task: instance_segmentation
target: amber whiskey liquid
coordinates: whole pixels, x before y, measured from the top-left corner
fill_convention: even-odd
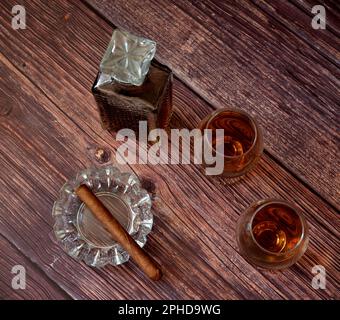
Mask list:
[[[308,226],[306,221],[300,210],[294,205],[283,200],[267,199],[269,200],[262,200],[252,205],[240,218],[237,225],[237,240],[241,254],[250,262],[260,267],[271,269],[280,269],[288,267],[296,262],[302,256],[306,249],[308,244]]]
[[[300,218],[294,210],[286,205],[279,203],[272,203],[260,209],[256,214],[253,220],[252,227],[252,231],[255,239],[259,245],[270,252],[279,253],[283,253],[295,247],[300,240],[302,235],[302,224]]]
[[[214,149],[216,149],[216,145],[221,143],[224,144],[224,155],[230,157],[235,157],[240,156],[247,152],[251,147],[254,141],[255,137],[255,129],[250,118],[242,113],[234,111],[222,111],[214,117],[209,122],[207,128],[215,130],[218,129],[224,129],[224,139],[221,141],[216,140],[216,138],[213,133],[213,141],[212,141]]]
[[[216,111],[207,117],[201,122],[200,127],[201,130],[208,129],[212,129],[212,141],[211,141],[213,150],[222,150],[218,147],[223,143],[224,169],[223,176],[232,178],[240,176],[246,173],[253,167],[260,157],[263,149],[263,145],[261,132],[256,122],[251,116],[244,112],[239,110],[221,109]],[[216,129],[223,129],[224,133],[223,138],[217,139],[216,134],[215,135]]]

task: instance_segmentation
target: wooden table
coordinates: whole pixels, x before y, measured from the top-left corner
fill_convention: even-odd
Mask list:
[[[257,299],[339,299],[339,171],[338,146],[340,13],[338,1],[319,0],[326,8],[326,30],[314,30],[311,26],[313,0],[272,1],[197,1],[139,0],[119,1],[100,0],[76,1],[21,1],[7,0],[0,2],[0,62],[1,68],[0,93],[0,298],[33,299]],[[145,247],[151,255],[162,263],[165,273],[163,280],[157,283],[149,281],[132,262],[116,267],[94,269],[72,259],[56,244],[52,231],[51,208],[63,183],[80,169],[97,164],[94,154],[98,146],[113,152],[111,160],[115,164],[115,150],[119,144],[109,133],[101,129],[97,108],[90,89],[115,25],[153,39],[158,43],[156,59],[172,68],[175,75],[173,98],[175,112],[171,122],[171,128],[194,128],[202,118],[214,109],[227,106],[240,108],[256,116],[265,131],[265,152],[258,166],[237,184],[228,185],[223,178],[205,176],[198,165],[135,165],[121,169],[136,172],[153,196],[154,228]],[[280,272],[262,271],[247,263],[239,253],[235,239],[235,224],[241,213],[254,201],[269,197],[282,198],[293,202],[302,209],[310,225],[310,244],[306,253],[295,266]],[[25,5],[27,29],[22,30],[11,29],[12,7],[19,3]],[[18,263],[26,267],[27,285],[25,290],[12,290],[12,267]],[[312,283],[314,265],[324,265],[327,273],[326,289],[313,289]]]

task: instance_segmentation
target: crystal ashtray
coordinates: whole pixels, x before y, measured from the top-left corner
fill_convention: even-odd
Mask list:
[[[103,203],[110,212],[133,238],[139,246],[143,247],[152,228],[153,222],[153,216],[151,210],[151,199],[147,191],[143,189],[137,176],[131,173],[123,173],[113,166],[107,166],[100,168],[87,169],[78,173],[76,178],[67,181],[60,191],[59,197],[55,202],[52,211],[54,219],[54,232],[58,241],[67,253],[74,258],[94,267],[102,267],[108,264],[117,265],[124,263],[129,259],[129,255],[118,243],[114,241],[98,220],[94,217],[88,208],[78,197],[75,192],[76,188],[82,184],[86,184]]]

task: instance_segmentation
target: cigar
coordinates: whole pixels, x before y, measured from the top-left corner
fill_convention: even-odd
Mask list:
[[[116,241],[128,252],[131,257],[150,279],[156,281],[160,279],[162,275],[160,267],[134,240],[119,222],[112,215],[104,205],[86,185],[80,185],[75,191],[78,196],[82,200],[92,213],[102,224],[105,229],[111,234],[112,238]]]

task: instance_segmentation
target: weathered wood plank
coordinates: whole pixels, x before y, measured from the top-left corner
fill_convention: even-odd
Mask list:
[[[35,265],[29,260],[6,239],[0,234],[0,242],[1,254],[2,256],[0,260],[0,300],[25,299],[29,299],[33,300],[40,299],[67,299],[70,297],[54,283]],[[12,268],[18,265],[25,267],[26,286],[25,289],[14,289],[12,286],[13,277],[18,273],[12,273]],[[3,214],[2,209],[0,214]]]
[[[330,31],[339,38],[340,36],[340,6],[339,1],[335,0],[321,0],[316,2],[312,0],[289,0],[293,3],[300,8],[305,11],[306,14],[312,17],[313,15],[311,11],[314,5],[324,5],[326,12],[326,29]],[[334,41],[338,41],[335,38]]]
[[[212,241],[194,241],[197,230],[187,219],[181,223],[179,210],[174,212],[166,202],[160,201],[160,209],[155,203],[156,227],[147,246],[154,257],[162,262],[166,272],[164,281],[155,284],[146,279],[142,273],[131,264],[118,268],[108,268],[103,271],[97,271],[71,260],[50,238],[53,223],[50,212],[58,190],[65,180],[65,175],[70,176],[75,175],[75,170],[91,164],[87,150],[95,141],[96,134],[90,132],[82,133],[72,128],[75,124],[67,117],[26,78],[18,73],[7,59],[1,56],[1,72],[5,75],[8,87],[1,81],[1,88],[5,87],[7,94],[19,96],[10,116],[1,122],[1,149],[7,151],[1,155],[1,164],[4,169],[1,173],[2,187],[2,198],[5,215],[1,215],[0,226],[1,232],[19,247],[28,252],[42,267],[47,274],[64,288],[74,298],[195,298],[239,298],[243,297],[254,298],[264,289],[250,290],[255,284],[247,285],[246,279],[231,273],[227,278],[222,277],[211,267],[220,264],[220,258],[211,250]],[[269,282],[267,291],[262,294],[268,297],[270,293],[275,297],[280,297]],[[110,141],[111,135],[104,133],[102,137],[97,137],[97,141],[103,139]],[[15,80],[20,80],[22,91],[18,92],[15,86]],[[115,281],[109,280],[110,272],[115,277]],[[202,225],[201,230],[212,227]],[[224,270],[225,262],[218,268]],[[84,123],[80,120],[81,128],[85,128]],[[179,229],[175,225],[183,225]],[[157,190],[162,189],[157,184]]]
[[[130,1],[86,0],[102,14],[117,25],[156,40],[158,44],[157,56],[162,62],[166,62],[183,81],[216,107],[231,106],[238,107],[257,115],[265,130],[265,147],[273,155],[324,197],[339,208],[337,171],[335,163],[337,163],[337,131],[338,127],[337,114],[338,107],[339,71],[337,67],[271,16],[249,1],[181,1],[177,2],[165,0]]]
[[[0,38],[6,49],[1,57],[2,73],[7,75],[1,81],[2,92],[13,105],[12,113],[1,121],[1,150],[6,150],[0,161],[5,170],[0,173],[3,180],[8,182],[2,192],[7,215],[0,218],[0,231],[14,243],[32,256],[49,276],[61,285],[72,297],[79,298],[307,298],[333,298],[337,296],[337,255],[338,221],[333,210],[265,155],[259,166],[248,178],[233,186],[226,186],[221,179],[205,177],[197,166],[133,166],[134,172],[154,183],[157,199],[154,206],[156,224],[147,246],[153,256],[162,262],[166,271],[165,279],[159,283],[151,283],[130,263],[120,268],[108,268],[97,271],[75,262],[64,254],[49,238],[52,222],[50,211],[58,190],[62,183],[78,169],[92,163],[92,157],[88,152],[94,144],[102,144],[114,150],[118,145],[108,133],[101,131],[94,101],[89,91],[99,62],[110,36],[111,28],[105,23],[79,3],[57,3],[51,9],[40,2],[30,2],[26,4],[30,17],[30,28],[23,34],[11,30],[5,15],[0,17],[0,23],[7,27]],[[237,252],[234,233],[235,223],[240,213],[252,202],[261,198],[274,196],[289,199],[303,208],[311,225],[311,245],[305,257],[295,267],[279,273],[257,270],[245,262]],[[175,116],[171,126],[192,128],[211,109],[207,104],[192,93],[181,82],[175,81],[174,100]],[[324,264],[328,270],[329,280],[327,290],[318,292],[311,287],[311,267],[315,264]],[[43,238],[45,246],[38,246]],[[13,194],[10,202],[6,195]],[[34,12],[45,12],[41,16]],[[19,194],[12,191],[22,190]]]
[[[311,24],[314,16],[311,12],[311,7],[308,13],[304,10],[299,10],[300,6],[296,3],[291,3],[287,1],[271,1],[271,2],[260,0],[254,0],[252,1],[268,14],[281,23],[288,29],[307,43],[330,61],[339,67],[340,65],[340,39],[328,28],[326,23],[326,30],[314,30]],[[333,12],[337,10],[336,8],[331,9],[326,9],[326,16],[328,11]],[[330,21],[329,25],[331,25]]]

